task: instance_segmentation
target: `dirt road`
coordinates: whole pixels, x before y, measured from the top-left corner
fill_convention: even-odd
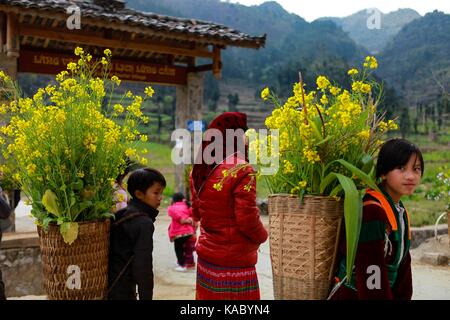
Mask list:
[[[170,221],[165,212],[161,212],[157,220],[154,239],[155,245],[154,252],[155,280],[155,299],[195,299],[195,271],[181,273],[174,270],[176,260],[173,245],[168,239],[167,230]],[[414,287],[413,299],[418,300],[450,300],[450,267],[437,267],[425,264],[413,259],[412,271],[413,275],[413,289]],[[273,292],[272,277],[269,242],[267,241],[260,248],[258,264],[256,265],[261,291],[261,299],[274,300]],[[262,219],[265,225],[268,226],[268,217],[263,215]]]

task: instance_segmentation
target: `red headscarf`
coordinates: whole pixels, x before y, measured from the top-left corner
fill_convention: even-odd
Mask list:
[[[247,118],[246,114],[238,112],[225,112],[214,119],[210,124],[207,129],[216,129],[220,131],[223,137],[223,155],[221,162],[231,154],[226,154],[226,147],[227,141],[226,130],[231,129],[236,130],[241,128],[244,132],[248,129],[247,124]],[[203,162],[203,157],[202,157],[202,163],[193,165],[192,175],[194,186],[194,188],[198,191],[202,185],[207,179],[211,172],[218,163],[207,164]],[[214,141],[203,141],[201,150],[198,151],[203,155],[203,152],[208,145]],[[235,136],[233,144],[234,145],[232,153],[236,151],[238,147],[237,139]],[[245,158],[247,158],[247,149],[246,151]]]

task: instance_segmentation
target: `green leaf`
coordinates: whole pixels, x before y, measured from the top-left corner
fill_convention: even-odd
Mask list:
[[[316,147],[321,145],[333,138],[334,137],[330,135],[329,134],[326,138],[314,145],[316,146]]]
[[[320,184],[319,190],[320,188],[320,194],[324,194],[323,193],[327,186],[331,183],[336,179],[336,175],[334,173],[330,173],[324,178]]]
[[[46,230],[47,230],[50,223],[51,222],[55,220],[52,217],[48,216],[44,218],[42,224],[42,225],[45,231]]]
[[[348,169],[353,174],[359,177],[363,182],[367,184],[367,186],[374,190],[379,191],[380,191],[374,180],[368,175],[364,172],[350,163],[342,159],[337,160],[337,162],[338,162]]]
[[[329,196],[333,197],[334,196],[335,196],[340,192],[343,190],[341,185],[340,184],[338,185],[330,192]]]
[[[75,182],[71,183],[71,189],[78,191],[83,189],[84,185],[83,180],[79,179],[78,178]]]
[[[367,154],[364,154],[361,160],[362,166],[361,165],[361,170],[370,176],[370,173],[371,171],[374,167],[374,158],[371,156]]]
[[[74,222],[66,222],[60,225],[60,232],[64,240],[64,242],[70,245],[75,241],[78,236],[78,223]]]
[[[93,206],[93,202],[91,201],[84,201],[82,202],[77,204],[72,208],[71,215],[73,221],[75,221],[79,214],[89,207]]]
[[[318,129],[322,127],[321,126],[320,118],[317,117],[317,118],[310,122],[310,125],[313,130],[313,132],[317,140],[319,140],[323,139],[321,131]]]
[[[349,178],[340,174],[335,173],[345,193],[344,200],[344,213],[346,233],[347,248],[346,257],[346,271],[348,284],[351,280],[353,267],[357,250],[362,218],[362,198],[353,181]]]
[[[115,216],[115,215],[109,212],[106,212],[100,215],[101,220],[102,219],[107,219],[114,218]]]
[[[42,198],[42,203],[47,211],[50,213],[54,214],[55,216],[60,217],[61,216],[61,212],[58,205],[58,199],[55,193],[48,189],[47,189],[44,194]]]

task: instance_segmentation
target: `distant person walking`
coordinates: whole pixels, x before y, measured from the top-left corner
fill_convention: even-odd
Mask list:
[[[186,256],[191,256],[193,252],[185,252],[188,250],[192,250],[192,247],[186,245],[191,237],[195,235],[194,223],[192,215],[192,211],[190,207],[187,203],[183,194],[181,193],[175,193],[172,197],[172,203],[168,208],[168,215],[173,219],[168,229],[170,241],[174,243],[174,247],[178,265],[174,270],[182,272],[187,270]]]

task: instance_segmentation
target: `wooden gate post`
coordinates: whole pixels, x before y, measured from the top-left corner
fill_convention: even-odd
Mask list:
[[[188,73],[186,86],[177,86],[176,91],[176,129],[183,128],[187,128],[187,120],[202,120],[203,88],[204,73]],[[190,186],[186,186],[184,180],[184,175],[185,165],[181,164],[179,165],[175,165],[175,192],[182,192],[186,194],[186,189]],[[191,154],[191,162],[193,165],[194,154]],[[190,151],[193,153],[193,143]]]

